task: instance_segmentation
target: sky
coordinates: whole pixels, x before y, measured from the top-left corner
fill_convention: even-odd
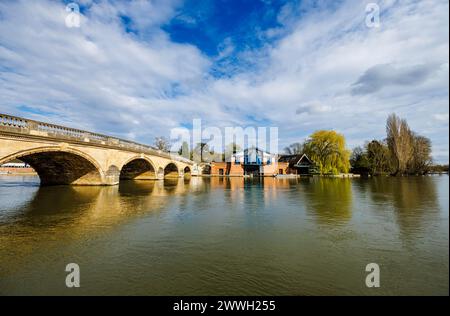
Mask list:
[[[201,118],[203,126],[255,126],[278,127],[280,149],[292,143],[303,141],[317,129],[333,129],[344,134],[350,149],[373,139],[385,139],[385,120],[393,112],[406,120],[414,131],[432,139],[434,162],[449,163],[449,0],[408,1],[314,0],[299,1],[265,0],[135,0],[125,1],[87,0],[73,1],[80,6],[80,27],[66,27],[67,1],[46,0],[32,1],[0,0],[0,112],[88,130],[151,144],[156,136],[170,136],[170,130],[179,127],[191,127],[194,119]],[[379,27],[367,27],[367,3],[376,3],[380,10]]]

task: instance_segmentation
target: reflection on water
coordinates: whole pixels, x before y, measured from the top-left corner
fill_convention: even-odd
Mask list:
[[[156,295],[237,294],[448,294],[448,176],[434,177],[354,179],[304,178],[300,179],[252,178],[248,179],[223,177],[179,179],[160,181],[125,181],[114,187],[39,187],[37,178],[0,176],[0,294],[152,294]],[[64,287],[65,264],[76,261],[82,268],[82,286],[76,293]],[[364,286],[365,264],[375,261],[382,266],[383,286],[375,291]]]
[[[333,222],[336,224],[347,221],[351,218],[352,206],[352,187],[351,189],[352,179],[322,178],[308,178],[302,181],[305,200],[308,210],[317,217],[318,222],[328,223]]]
[[[422,231],[422,226],[439,220],[440,206],[438,202],[438,198],[435,177],[402,177],[396,178],[380,177],[364,183],[371,198],[374,203],[379,206],[376,210],[382,212],[389,208],[393,208],[396,220],[403,237],[406,238]]]

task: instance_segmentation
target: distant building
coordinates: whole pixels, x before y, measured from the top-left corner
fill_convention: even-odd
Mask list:
[[[0,174],[13,174],[17,173],[19,174],[32,173],[36,172],[32,169],[30,165],[19,160],[14,160],[7,163],[0,165]]]
[[[0,165],[0,167],[5,168],[30,168],[30,165],[21,161],[17,159],[15,159],[7,163]]]

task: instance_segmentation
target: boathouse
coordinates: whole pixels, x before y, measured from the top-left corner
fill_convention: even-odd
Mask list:
[[[293,155],[283,155],[279,157],[278,162],[278,174],[286,174],[307,175],[315,173],[315,165],[311,159],[305,154],[297,154]]]

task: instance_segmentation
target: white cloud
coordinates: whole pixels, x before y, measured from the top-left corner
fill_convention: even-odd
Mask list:
[[[314,103],[314,101],[305,105],[299,106],[296,111],[296,114],[304,114],[319,113],[323,113],[327,112],[331,110],[331,107],[326,105],[323,105],[322,103],[315,101]]]
[[[17,2],[0,4],[2,17],[0,35],[0,57],[2,68],[0,79],[4,82],[1,89],[3,111],[10,112],[11,107],[24,104],[41,108],[54,113],[70,125],[81,125],[87,128],[112,132],[118,127],[118,133],[128,132],[129,116],[134,117],[145,126],[144,115],[154,119],[147,124],[163,127],[164,123],[161,118],[155,119],[159,110],[155,101],[166,98],[168,94],[172,94],[174,85],[179,85],[182,94],[183,89],[193,89],[201,83],[210,63],[195,47],[171,42],[163,32],[157,30],[149,42],[135,39],[132,34],[127,34],[117,20],[112,19],[105,23],[102,18],[97,18],[98,10],[105,14],[114,14],[118,9],[105,2],[91,5],[93,14],[83,17],[80,28],[67,28],[64,23],[65,11],[63,5],[52,2]],[[160,15],[159,10],[149,15]]]
[[[448,84],[449,68],[448,1],[389,1],[379,2],[382,11],[380,28],[370,29],[365,26],[365,3],[351,0],[332,10],[320,5],[314,10],[305,11],[309,4],[305,1],[299,9],[302,13],[300,20],[288,6],[279,14],[283,28],[269,30],[266,35],[285,35],[281,39],[257,49],[235,55],[256,64],[255,68],[241,68],[230,76],[219,78],[210,77],[209,72],[215,61],[207,57],[192,45],[174,43],[159,27],[177,14],[178,1],[133,1],[129,4],[86,1],[89,7],[79,29],[65,28],[65,6],[52,1],[0,2],[0,111],[42,119],[97,131],[131,137],[150,144],[156,135],[169,135],[169,129],[199,117],[211,125],[223,126],[256,124],[255,119],[279,127],[281,148],[305,137],[316,129],[333,128],[345,134],[351,147],[373,138],[384,138],[385,117],[393,111],[406,118],[414,130],[431,138],[439,158],[448,161]],[[119,15],[129,16],[137,33],[126,33]],[[222,58],[234,53],[233,39],[223,42]],[[21,104],[50,114],[34,114],[21,110]],[[357,87],[362,88],[366,93],[354,93]]]
[[[447,122],[448,124],[449,118],[449,113],[437,113],[439,114],[434,114],[433,117],[435,119],[438,121],[440,121]]]

